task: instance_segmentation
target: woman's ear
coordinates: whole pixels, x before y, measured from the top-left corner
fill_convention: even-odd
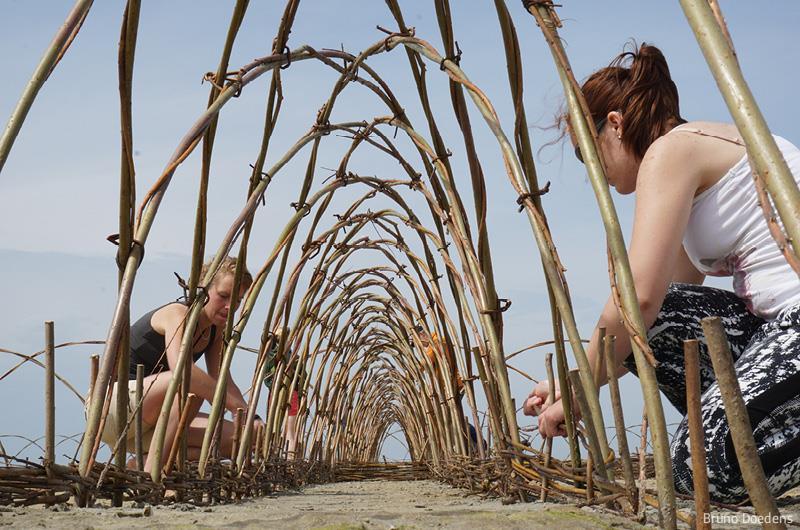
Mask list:
[[[614,131],[615,136],[621,139],[622,132],[623,118],[621,112],[617,111],[612,111],[608,113],[606,119],[608,124]]]

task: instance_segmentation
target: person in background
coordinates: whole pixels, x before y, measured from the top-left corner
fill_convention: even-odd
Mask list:
[[[287,450],[288,456],[291,460],[296,457],[297,443],[297,417],[299,410],[299,395],[298,388],[303,388],[303,377],[305,372],[302,370],[295,387],[291,394],[287,414],[283,424],[283,429],[284,437],[287,442]],[[274,333],[274,337],[273,344],[267,356],[267,364],[266,373],[263,383],[272,393],[273,389],[273,383],[278,362],[282,358],[291,358],[291,350],[287,344],[285,353],[279,354],[281,339],[284,335],[288,337],[288,329],[278,328]],[[294,366],[289,366],[286,371],[283,384],[290,385],[294,372]]]
[[[452,369],[450,374],[446,376],[439,367],[439,365],[436,354],[436,349],[441,349],[442,345],[436,333],[430,336],[423,326],[418,325],[414,328],[420,338],[420,341],[424,349],[425,354],[429,360],[434,370],[434,377],[440,377],[442,382],[446,381],[445,377],[450,377],[455,385],[456,393],[456,401],[457,407],[463,416],[461,401],[464,395],[464,382],[455,365],[455,359],[452,354],[448,354],[448,360]],[[477,447],[478,440],[477,433],[474,426],[466,420],[464,421],[468,431],[468,436],[473,448]]]
[[[179,354],[189,308],[184,302],[172,302],[147,312],[131,326],[130,338],[129,391],[129,418],[135,409],[135,385],[137,364],[144,365],[144,393],[142,405],[143,443],[147,451],[144,469],[149,472],[152,466],[150,456],[155,448],[153,434]],[[238,293],[233,293],[234,273],[237,262],[236,258],[226,256],[206,290],[208,296],[192,338],[191,379],[189,391],[199,397],[191,411],[187,432],[188,459],[198,460],[209,415],[199,412],[203,400],[212,402],[219,374],[223,344],[223,334],[229,312],[234,311],[252,282],[251,274],[245,270]],[[120,436],[116,429],[115,406],[117,387],[115,382],[111,399],[112,403],[102,433],[102,441],[113,447]],[[162,456],[168,453],[176,436],[180,417],[179,400],[175,398],[169,417]],[[246,409],[247,405],[238,386],[229,378],[224,406],[233,413],[238,408]],[[232,421],[223,420],[220,450],[225,454],[230,454],[234,428]],[[131,426],[127,432],[128,450],[133,452],[134,430]],[[201,357],[205,357],[206,372],[196,364]],[[201,270],[201,279],[208,272],[210,263],[206,263]]]

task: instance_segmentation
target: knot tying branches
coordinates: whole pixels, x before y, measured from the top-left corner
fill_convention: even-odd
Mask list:
[[[230,340],[226,340],[223,336],[223,342],[226,347],[227,347],[231,340],[238,344],[241,340],[241,333],[239,330],[233,329],[232,328],[230,336]]]
[[[392,46],[390,45],[389,40],[394,37],[401,37],[408,36],[413,37],[415,34],[415,27],[408,27],[405,31],[395,32],[391,31],[378,25],[375,27],[380,31],[389,35],[384,39],[383,45],[385,50],[387,51],[391,50]]]
[[[552,0],[522,0],[522,4],[526,11],[533,15],[532,7],[541,7],[547,9],[550,20],[554,26],[560,28],[562,24],[560,19],[556,13],[554,8],[563,6],[560,4],[554,4]]]
[[[347,185],[350,180],[356,178],[356,175],[350,171],[346,172],[342,170],[338,170],[336,174],[336,179],[342,182],[343,185]]]
[[[180,286],[183,291],[183,296],[178,298],[177,301],[183,300],[188,302],[189,298],[189,291],[190,289],[188,284],[177,272],[173,272],[177,280],[178,285]],[[197,286],[198,291],[204,294],[204,305],[209,301],[207,287],[200,285]]]
[[[240,69],[237,73],[234,79],[230,80],[229,79],[229,83],[236,86],[236,89],[232,97],[238,98],[241,93],[243,85],[242,80],[244,73],[245,73],[243,69]]]
[[[344,81],[353,81],[358,79],[359,73],[359,64],[354,61],[355,60],[345,58],[343,61],[343,66],[345,70]],[[348,66],[348,62],[350,63]]]
[[[291,64],[291,54],[288,45],[285,45],[283,49],[286,59],[286,64],[280,66],[280,69],[283,70],[288,69]]]
[[[320,250],[321,246],[321,242],[317,241],[311,241],[311,242],[303,244],[301,248],[304,253],[309,251],[311,251],[307,257],[309,260],[317,256]]]
[[[303,217],[307,216],[311,211],[311,205],[305,202],[293,202],[289,204],[297,212],[301,212],[299,211],[304,210]]]
[[[448,158],[452,156],[452,151],[451,153],[450,149],[446,149],[446,151],[444,155],[433,157],[435,158],[431,159],[431,164],[434,165],[440,160]]]
[[[141,254],[137,266],[137,271],[143,261],[145,253],[145,248],[143,244],[136,239],[132,239],[131,242],[130,247],[128,251],[129,255],[134,251],[134,248],[138,246],[141,250]],[[120,233],[115,233],[107,236],[106,240],[115,245],[119,246]],[[120,248],[117,252],[115,260],[117,264],[120,269],[124,269],[125,264],[121,262]]]
[[[213,72],[206,72],[201,80],[201,84],[208,82],[214,86],[217,90],[221,92],[224,88],[216,82],[216,74]]]
[[[272,183],[271,182],[272,178],[267,172],[261,171],[257,171],[253,164],[248,164],[253,170],[250,180],[251,185],[251,189],[253,189],[257,186],[259,182],[264,181],[268,184]],[[264,194],[262,193],[259,200],[264,207],[266,203]]]
[[[456,66],[460,66],[460,60],[462,55],[462,51],[459,46],[457,41],[455,41],[456,54],[451,56],[445,57],[440,61],[440,70],[443,71],[445,70],[445,62],[449,60],[449,61],[453,62]]]
[[[409,189],[420,189],[422,185],[421,173],[415,172],[410,178],[408,185]]]
[[[482,314],[488,314],[503,313],[507,311],[511,307],[512,303],[511,299],[497,298],[498,305],[498,309],[484,309],[479,312]]]
[[[516,202],[519,206],[518,212],[522,212],[525,206],[525,200],[530,199],[536,196],[542,196],[550,191],[550,181],[547,181],[544,187],[534,191],[524,193],[519,195]]]
[[[323,123],[317,122],[312,127],[312,132],[316,133],[317,132],[321,132],[323,136],[329,135],[331,131],[331,125],[329,120],[327,120]]]

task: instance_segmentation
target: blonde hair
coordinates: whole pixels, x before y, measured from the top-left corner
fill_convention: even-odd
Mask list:
[[[219,278],[223,278],[228,275],[234,275],[238,261],[238,258],[230,256],[226,256],[222,261],[215,275],[211,282],[212,284]],[[247,289],[252,285],[253,281],[252,275],[250,274],[245,265],[243,267],[240,288]],[[200,274],[200,278],[204,278],[208,272],[212,263],[213,259],[203,264]]]

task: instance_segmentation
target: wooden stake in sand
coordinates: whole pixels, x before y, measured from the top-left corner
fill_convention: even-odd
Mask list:
[[[176,459],[181,442],[185,436],[187,426],[189,422],[189,412],[194,406],[197,396],[193,393],[189,393],[180,417],[177,431],[170,450],[166,464],[164,467],[166,473],[170,472]]]
[[[45,397],[45,466],[49,468],[55,461],[55,391],[54,324],[52,321],[45,321],[45,352],[46,362]]]
[[[139,471],[144,471],[143,442],[142,436],[143,430],[142,415],[143,393],[144,364],[137,364],[135,394],[135,401],[134,432],[135,446],[136,468]]]
[[[594,423],[591,417],[592,411],[589,406],[585,391],[580,378],[579,369],[574,369],[569,372],[570,382],[584,420],[584,424],[586,428],[587,440],[594,465],[602,476],[606,477],[607,475],[603,452],[600,445]]]
[[[244,417],[244,408],[237,408],[234,417],[234,431],[233,438],[231,446],[231,451],[230,456],[233,466],[237,460],[237,456],[240,434],[241,433],[242,421]]]
[[[686,386],[687,416],[689,430],[696,519],[696,529],[701,530],[707,530],[711,528],[710,522],[706,522],[705,514],[710,512],[710,508],[706,460],[700,400],[701,394],[699,366],[699,352],[697,340],[685,340],[684,347]]]
[[[615,335],[609,335],[604,338],[603,347],[607,373],[613,413],[617,435],[619,453],[621,458],[623,475],[625,482],[627,495],[633,512],[637,511],[636,487],[628,444],[620,393],[617,377],[614,354]]]
[[[94,386],[96,381],[99,369],[99,354],[93,354],[90,358],[90,376],[89,380],[90,382],[87,397],[91,396],[93,391]]]
[[[545,359],[545,366],[548,379],[549,389],[549,393],[546,402],[549,406],[553,404],[555,395],[555,378],[552,364],[553,354],[548,352]],[[548,437],[546,441],[546,446],[544,460],[545,467],[549,467],[551,463],[552,444],[553,440],[552,437]],[[540,494],[540,501],[544,502],[547,498],[547,490],[548,486],[547,477],[543,477],[542,482],[542,488]]]
[[[756,513],[770,520],[780,520],[780,514],[774,499],[768,487],[762,465],[759,458],[747,409],[741,393],[726,335],[719,316],[701,319],[717,381],[720,389],[732,439],[743,480]],[[765,523],[763,528],[787,528],[782,523]]]

